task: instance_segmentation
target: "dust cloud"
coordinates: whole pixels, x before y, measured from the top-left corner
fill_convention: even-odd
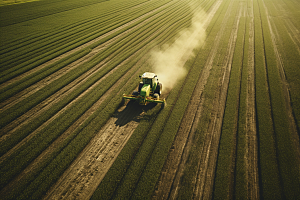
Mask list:
[[[160,49],[156,49],[150,52],[153,72],[158,75],[159,82],[163,83],[163,90],[170,90],[173,88],[177,81],[186,76],[187,71],[184,67],[185,62],[192,56],[194,56],[193,50],[199,46],[204,43],[206,36],[205,30],[203,25],[206,18],[206,13],[203,11],[198,12],[193,14],[191,25],[190,27],[185,29],[178,33],[177,37],[175,39],[174,43],[165,45]]]

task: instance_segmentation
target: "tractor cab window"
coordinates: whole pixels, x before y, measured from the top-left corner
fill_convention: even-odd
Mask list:
[[[152,88],[152,79],[145,79],[147,78],[143,79],[144,84],[149,84]]]

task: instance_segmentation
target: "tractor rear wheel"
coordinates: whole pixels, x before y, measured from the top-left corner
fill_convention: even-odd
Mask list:
[[[157,94],[161,95],[162,89],[162,85],[163,84],[159,83],[158,84],[154,92],[155,93],[159,93]]]

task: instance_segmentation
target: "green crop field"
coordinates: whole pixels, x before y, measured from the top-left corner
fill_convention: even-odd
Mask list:
[[[300,2],[295,0],[69,0],[0,0],[0,195],[0,199],[248,199],[299,199],[300,195],[300,30]],[[123,101],[122,94],[130,94],[138,88],[139,78],[144,72],[154,72],[163,86],[161,97],[166,99],[166,105],[152,103],[141,105],[134,101]]]

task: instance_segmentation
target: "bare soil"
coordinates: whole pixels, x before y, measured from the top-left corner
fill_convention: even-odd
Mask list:
[[[259,199],[259,194],[258,159],[258,152],[257,133],[256,128],[255,97],[255,80],[254,57],[254,22],[253,5],[253,1],[251,1],[251,5],[249,5],[248,14],[250,19],[249,30],[249,40],[248,63],[248,68],[247,85],[246,108],[247,115],[246,116],[246,146],[245,159],[246,175],[248,198],[251,199]]]
[[[58,181],[46,195],[45,199],[89,199],[98,186],[108,170],[126,143],[137,126],[139,121],[143,114],[142,106],[137,105],[136,103],[130,102],[127,106],[123,106],[118,110],[119,114],[115,117],[112,117],[93,139],[89,144]]]

